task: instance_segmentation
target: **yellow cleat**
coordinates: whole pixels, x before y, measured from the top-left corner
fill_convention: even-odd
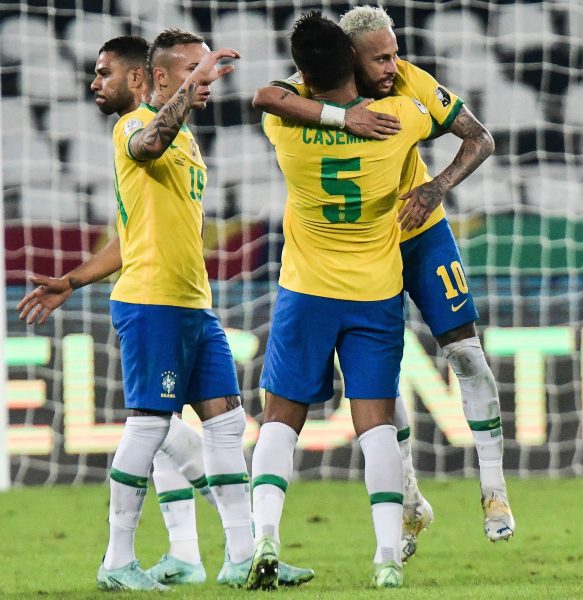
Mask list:
[[[498,490],[492,490],[484,494],[481,499],[484,515],[484,532],[488,539],[492,542],[503,540],[507,541],[513,536],[515,529],[515,522],[506,493]]]

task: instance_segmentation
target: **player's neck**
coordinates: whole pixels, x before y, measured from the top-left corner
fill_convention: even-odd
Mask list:
[[[134,99],[132,103],[122,110],[118,111],[118,114],[120,117],[128,113],[135,111],[140,105],[142,101],[148,103],[150,98],[150,94],[148,88],[141,88],[135,91],[134,95]]]
[[[351,103],[359,96],[354,81],[350,81],[340,87],[322,92],[316,89],[311,88],[312,98],[315,100],[334,103],[335,104],[343,105]]]

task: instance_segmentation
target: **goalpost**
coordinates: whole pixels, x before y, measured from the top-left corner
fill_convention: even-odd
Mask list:
[[[35,272],[59,276],[87,258],[108,241],[116,208],[113,187],[111,131],[115,120],[99,114],[89,89],[98,48],[109,38],[134,32],[151,40],[164,27],[177,26],[204,34],[214,47],[232,46],[244,56],[233,75],[214,84],[208,110],[195,115],[196,135],[209,170],[206,197],[206,260],[211,279],[215,309],[227,329],[235,357],[248,419],[246,442],[249,457],[261,420],[261,394],[258,384],[275,293],[283,240],[281,222],[286,191],[271,147],[261,133],[260,116],[250,107],[254,89],[293,71],[288,42],[290,26],[304,8],[318,4],[304,0],[255,0],[248,2],[181,0],[119,0],[101,3],[103,13],[56,0],[47,8],[25,0],[0,6],[0,51],[3,205],[7,272],[0,279],[8,283],[0,328],[7,315],[6,361],[9,379],[0,407],[0,489],[9,484],[5,457],[9,453],[13,484],[103,481],[124,420],[119,352],[109,316],[110,281],[79,289],[45,326],[30,328],[18,320],[14,306],[26,290],[26,277]],[[497,153],[448,196],[445,207],[462,252],[469,283],[480,312],[479,332],[499,387],[506,444],[505,465],[509,474],[583,475],[581,353],[583,318],[583,92],[580,67],[583,8],[578,0],[548,0],[536,2],[393,0],[385,5],[394,19],[401,55],[429,71],[461,97],[494,134]],[[436,476],[477,476],[477,458],[461,408],[459,388],[414,306],[410,307],[400,391],[410,412],[416,467],[421,474]],[[333,401],[313,408],[295,456],[297,477],[362,477],[362,460],[338,374]],[[451,134],[421,147],[433,175],[450,163],[461,142]],[[358,1],[322,0],[323,13],[335,19]]]

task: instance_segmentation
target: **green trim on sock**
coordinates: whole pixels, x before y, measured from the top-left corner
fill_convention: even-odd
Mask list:
[[[244,472],[245,473],[222,474],[211,476],[207,476],[208,486],[210,487],[226,485],[242,484],[249,483],[250,479],[248,473]]]
[[[407,428],[401,430],[397,432],[397,441],[400,442],[405,440],[409,438],[411,433],[410,428],[411,427],[407,427]]]
[[[160,504],[184,500],[189,500],[194,498],[194,492],[191,486],[187,488],[175,490],[171,490],[159,493],[158,496],[159,502]]]
[[[197,489],[199,489],[208,486],[208,482],[206,477],[207,476],[203,474],[202,476],[194,480],[191,480],[190,483]]]
[[[276,486],[280,489],[285,493],[288,487],[288,482],[283,478],[279,476],[270,474],[265,474],[257,477],[253,479],[253,490],[259,485],[267,484]]]
[[[472,431],[488,431],[496,429],[502,427],[501,421],[501,417],[500,416],[484,421],[467,421],[469,426]]]
[[[125,485],[136,488],[146,489],[148,485],[148,477],[132,475],[118,470],[114,468],[111,468],[110,473],[110,478],[119,483]]]
[[[371,505],[382,503],[392,503],[403,504],[404,498],[403,494],[391,492],[378,492],[369,495]]]

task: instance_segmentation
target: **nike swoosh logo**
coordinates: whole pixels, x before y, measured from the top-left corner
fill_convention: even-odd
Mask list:
[[[467,303],[468,299],[466,298],[463,302],[456,306],[454,305],[451,306],[451,311],[455,313],[456,312],[460,309]]]
[[[172,573],[165,572],[165,579],[168,580],[172,579],[180,575],[182,573],[179,571],[175,572],[170,572]]]

